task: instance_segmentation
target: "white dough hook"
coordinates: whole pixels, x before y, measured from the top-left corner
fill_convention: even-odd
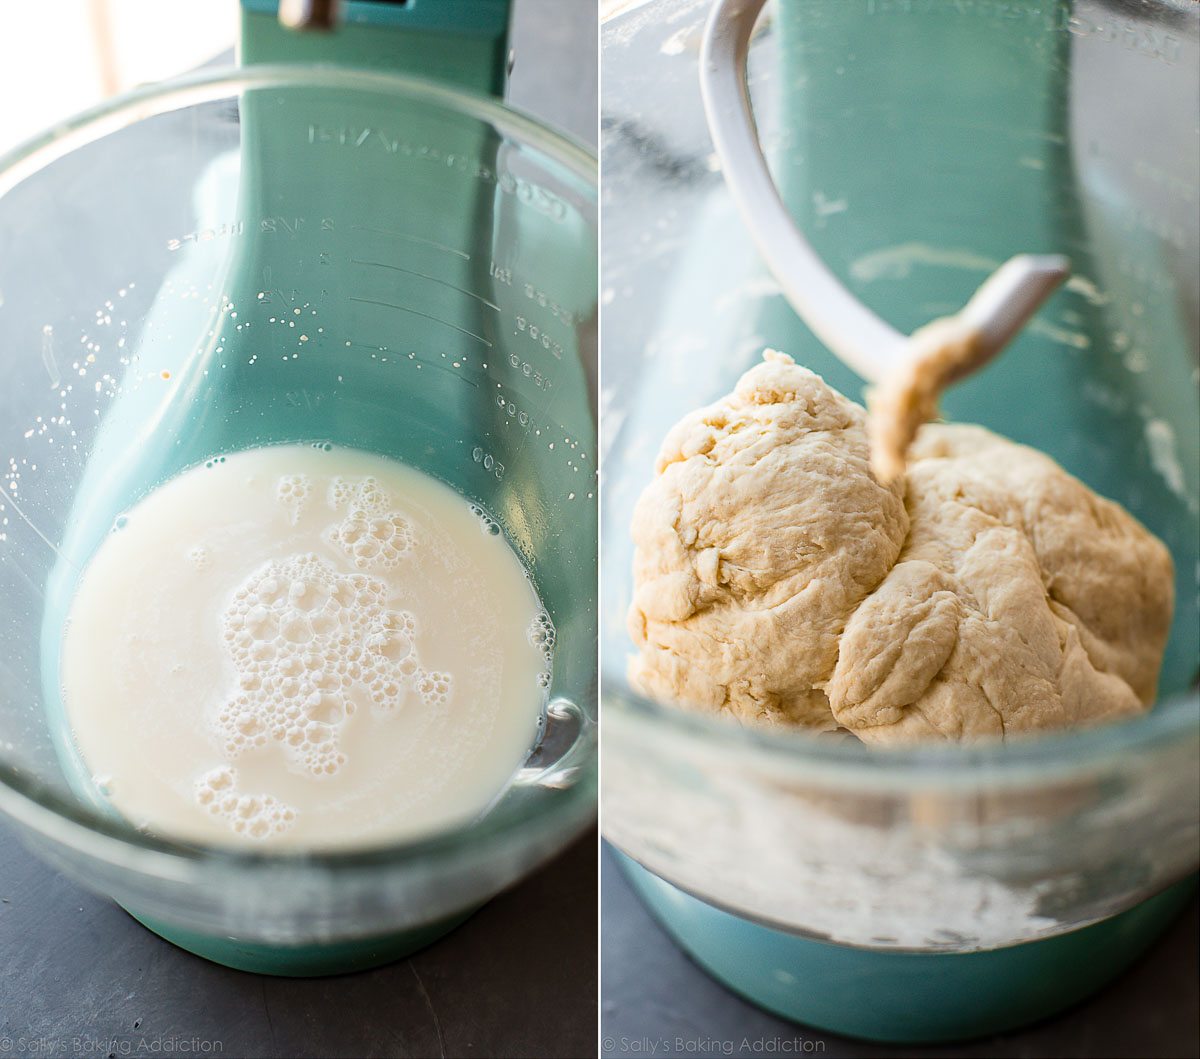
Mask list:
[[[759,249],[792,306],[823,344],[860,376],[871,383],[881,383],[909,359],[910,341],[860,302],[828,268],[793,222],[773,181],[755,129],[746,77],[748,48],[755,24],[767,0],[716,0],[706,24],[700,59],[701,90],[709,127],[731,193]],[[1071,270],[1065,256],[1020,254],[1007,261],[984,282],[956,318],[973,333],[969,360],[960,365],[953,378],[955,382],[985,365],[1014,337]]]

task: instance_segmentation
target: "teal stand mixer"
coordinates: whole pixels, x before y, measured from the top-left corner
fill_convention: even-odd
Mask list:
[[[1015,254],[1067,255],[1072,277],[1031,317],[1003,355],[945,395],[946,418],[981,424],[1044,450],[1103,494],[1119,499],[1168,543],[1176,562],[1176,613],[1155,709],[1134,723],[998,747],[932,747],[886,752],[780,732],[740,729],[640,699],[625,682],[630,516],[667,427],[716,398],[769,346],[789,353],[845,393],[861,399],[864,376],[834,355],[822,304],[802,322],[774,251],[776,232],[753,232],[728,158],[714,152],[699,85],[715,75],[702,44],[710,3],[661,0],[614,19],[605,27],[605,378],[606,400],[602,626],[605,714],[602,824],[638,894],[683,949],[732,990],[782,1016],[830,1032],[889,1042],[942,1042],[1003,1031],[1058,1012],[1114,978],[1146,949],[1195,890],[1200,744],[1196,690],[1200,620],[1196,582],[1200,475],[1196,289],[1200,289],[1197,114],[1200,25],[1195,5],[1086,2],[1000,5],[876,0],[771,4],[749,43],[748,79],[758,134],[785,212],[839,285],[903,334],[958,310],[993,271]],[[1154,130],[1141,121],[1155,99]]]
[[[594,813],[596,452],[595,445],[596,162],[585,150],[499,103],[509,67],[509,0],[351,0],[339,5],[244,2],[237,70],[205,72],[142,90],[64,124],[0,160],[0,338],[18,411],[4,429],[0,502],[5,692],[0,801],[38,850],[175,943],[229,966],[277,974],[326,974],[380,964],[432,941],[575,837]],[[335,854],[251,854],[183,846],[138,831],[106,809],[71,742],[57,693],[62,625],[83,565],[133,502],[180,471],[249,447],[286,442],[362,449],[392,457],[437,477],[491,513],[525,563],[556,626],[559,645],[540,741],[499,803],[469,826],[402,846]]]

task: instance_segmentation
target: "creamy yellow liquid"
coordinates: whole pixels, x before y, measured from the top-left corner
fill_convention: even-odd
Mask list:
[[[187,471],[150,494],[119,520],[84,572],[66,624],[62,666],[63,697],[76,744],[101,793],[132,823],[164,836],[206,842],[320,848],[378,844],[432,832],[477,816],[502,792],[534,743],[548,679],[554,633],[521,564],[492,521],[450,488],[402,464],[356,451],[294,445],[248,450]]]

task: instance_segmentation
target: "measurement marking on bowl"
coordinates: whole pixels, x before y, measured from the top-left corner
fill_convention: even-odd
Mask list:
[[[465,260],[470,260],[470,254],[425,238],[406,233],[353,224],[352,230],[370,232],[385,235],[418,243],[455,255]]]
[[[398,362],[410,361],[415,363],[419,366],[428,367],[448,373],[460,381],[478,390],[479,384],[467,377],[451,366],[442,364],[416,356],[415,351],[408,354],[403,353],[383,347],[361,342],[347,342],[345,348],[357,348],[385,354],[393,358]]]
[[[441,324],[481,342],[489,348],[492,348],[493,344],[485,338],[468,330],[434,316],[403,306],[383,301],[362,298],[352,295],[349,300],[354,303],[369,304],[393,309],[421,317]]]
[[[422,272],[383,262],[369,261],[351,258],[349,262],[353,265],[371,266],[399,272],[418,277],[443,286],[472,298],[497,312],[501,311],[498,305],[479,295],[441,279]]]

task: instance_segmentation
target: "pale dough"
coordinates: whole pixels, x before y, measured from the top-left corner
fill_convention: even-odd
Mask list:
[[[911,334],[905,356],[882,382],[867,392],[868,424],[872,471],[881,482],[889,483],[903,475],[908,451],[922,425],[938,416],[938,399],[942,391],[968,371],[976,361],[980,335],[959,317],[949,317],[935,321]]]
[[[633,519],[635,593],[628,620],[637,651],[629,666],[633,685],[653,698],[744,719],[850,732],[870,743],[973,739],[1092,724],[1138,713],[1152,704],[1172,609],[1172,562],[1165,547],[1121,507],[1096,495],[1045,455],[973,426],[926,424],[908,453],[908,469],[885,487],[872,475],[866,412],[785,355],[769,351],[727,397],[684,418],[664,439],[653,480],[639,500]]]

